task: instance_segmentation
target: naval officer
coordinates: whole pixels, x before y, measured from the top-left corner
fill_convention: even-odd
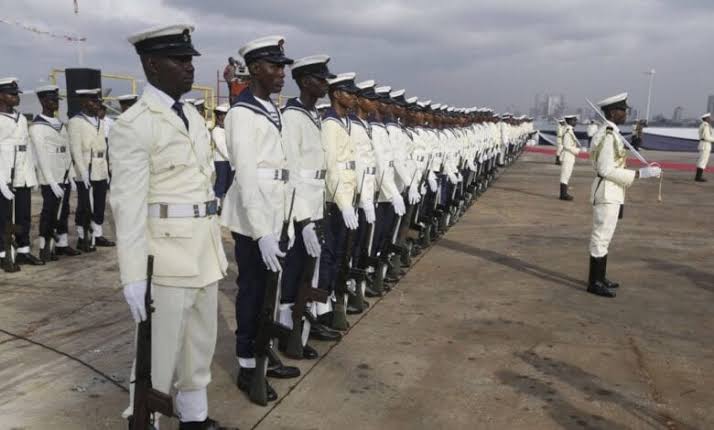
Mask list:
[[[111,132],[113,169],[112,191],[110,201],[114,214],[118,243],[119,269],[125,297],[136,322],[146,319],[144,303],[147,274],[147,254],[155,257],[153,277],[152,372],[154,388],[166,394],[176,388],[175,403],[181,430],[212,430],[224,428],[208,417],[207,387],[211,379],[210,367],[216,343],[218,281],[226,275],[227,263],[223,249],[212,186],[213,164],[209,133],[196,109],[179,102],[181,95],[190,91],[194,76],[193,57],[199,55],[191,43],[192,26],[172,25],[136,34],[129,38],[140,58],[148,82],[140,99],[118,118]],[[123,414],[127,418],[133,409],[131,405]],[[133,402],[133,386],[129,403]]]
[[[285,56],[283,46],[285,41],[282,36],[268,36],[251,41],[240,48],[239,52],[247,64],[251,78],[250,86],[241,92],[225,118],[226,143],[231,161],[236,170],[235,179],[226,196],[221,216],[223,225],[230,229],[235,243],[235,256],[238,267],[236,310],[236,353],[239,367],[237,381],[238,388],[243,391],[249,390],[256,371],[255,344],[269,271],[278,272],[282,270],[279,259],[286,256],[279,243],[282,225],[288,215],[290,202],[289,174],[282,133],[283,127],[282,116],[269,95],[280,93],[284,85],[285,67],[294,61]],[[278,364],[267,370],[268,377],[289,378],[300,376],[299,369]],[[267,400],[277,400],[277,394],[266,380]]]
[[[603,100],[598,103],[607,120],[593,137],[590,157],[596,174],[592,186],[591,199],[593,206],[593,226],[589,245],[590,265],[587,291],[598,296],[615,297],[614,289],[620,285],[606,279],[607,260],[610,242],[614,234],[625,198],[625,192],[636,178],[658,178],[661,174],[661,169],[655,165],[635,170],[626,169],[626,150],[620,138],[618,126],[625,123],[627,116],[627,92]]]
[[[704,182],[708,181],[702,177],[706,169],[711,152],[711,147],[714,142],[714,134],[712,131],[712,118],[711,113],[707,113],[701,116],[701,123],[699,127],[699,137],[700,141],[698,146],[699,154],[697,162],[697,167],[695,181],[700,182]]]
[[[560,200],[568,201],[572,201],[573,197],[568,192],[569,182],[577,157],[580,152],[580,145],[575,133],[574,127],[577,123],[578,115],[569,115],[564,117],[565,123],[562,139],[562,151],[560,157],[561,162],[560,185]]]
[[[42,113],[37,115],[33,120],[29,128],[29,132],[34,148],[37,159],[37,172],[43,198],[39,229],[40,239],[40,256],[43,261],[57,260],[57,255],[75,256],[82,253],[69,246],[68,239],[68,221],[71,187],[70,182],[74,177],[70,152],[67,128],[55,115],[59,107],[59,87],[52,85],[37,88],[35,92],[42,107]]]
[[[5,78],[0,80],[0,254],[3,269],[7,272],[14,272],[19,270],[19,264],[43,265],[43,261],[39,259],[30,253],[31,206],[31,189],[37,185],[34,154],[31,149],[28,131],[27,118],[15,109],[19,105],[21,92],[16,78]],[[13,250],[12,244],[10,255],[6,255],[4,239],[5,224],[11,220],[13,216],[20,230],[14,234],[17,249]],[[14,202],[14,214],[10,214],[10,209]]]

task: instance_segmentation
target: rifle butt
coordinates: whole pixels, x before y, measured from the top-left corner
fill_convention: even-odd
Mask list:
[[[302,327],[302,320],[300,324],[296,324],[293,321],[293,327],[290,333],[285,340],[286,349],[284,353],[288,358],[297,359],[303,359]]]
[[[267,383],[266,379],[267,361],[267,356],[256,357],[256,365],[250,387],[249,394],[249,398],[254,403],[263,406],[267,406],[268,402],[267,397]]]
[[[347,321],[346,306],[346,298],[344,294],[336,294],[336,302],[333,309],[333,314],[332,318],[331,327],[336,330],[342,331],[346,331],[349,327],[349,322]]]

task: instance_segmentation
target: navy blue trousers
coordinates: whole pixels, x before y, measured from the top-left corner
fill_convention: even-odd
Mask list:
[[[106,205],[106,197],[108,186],[107,180],[91,181],[91,188],[93,195],[93,210],[90,214],[90,204],[88,191],[80,179],[77,184],[78,201],[75,216],[75,224],[78,226],[84,226],[87,218],[99,225],[103,225]]]
[[[341,212],[336,204],[328,203],[328,211],[324,221],[325,241],[320,258],[319,277],[318,287],[325,290],[333,292],[340,262],[345,252],[347,230]]]
[[[281,303],[294,303],[298,292],[305,268],[307,262],[310,257],[307,253],[302,235],[302,233],[296,225],[295,228],[295,240],[292,248],[286,253],[285,264],[282,275],[281,284]]]
[[[31,216],[31,188],[27,187],[18,187],[13,190],[15,196],[14,201],[15,223],[20,227],[21,231],[15,235],[15,240],[18,248],[24,247],[30,245]],[[6,223],[11,222],[12,218],[10,211],[10,201],[5,199],[0,193],[0,251],[4,251],[4,242],[3,238]]]
[[[373,243],[372,255],[376,255],[376,253],[384,249],[385,245],[391,242],[392,227],[397,217],[394,211],[393,205],[389,202],[385,202],[381,203],[378,203],[376,210],[376,220]]]
[[[248,236],[232,233],[235,244],[235,256],[239,273],[236,281],[238,288],[235,309],[237,326],[236,333],[236,356],[242,358],[254,358],[255,339],[257,334],[259,313],[263,305],[268,269],[263,262],[257,241]]]
[[[233,181],[234,173],[228,161],[219,161],[214,163],[216,174],[216,178],[214,186],[214,193],[217,198],[223,198]]]
[[[43,202],[40,218],[39,232],[40,236],[49,239],[53,237],[55,233],[62,234],[68,232],[68,225],[69,205],[71,194],[71,187],[68,183],[67,185],[59,184],[65,193],[61,200],[56,197],[49,185],[42,185],[41,190]],[[57,216],[60,205],[60,200],[62,207],[59,218]]]

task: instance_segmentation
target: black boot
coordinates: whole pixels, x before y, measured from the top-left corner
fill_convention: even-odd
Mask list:
[[[704,169],[698,168],[697,168],[696,172],[695,181],[700,182],[707,182],[707,179],[703,178]]]
[[[617,295],[607,287],[603,282],[605,274],[605,261],[604,257],[599,258],[590,256],[590,261],[588,285],[587,292],[598,296],[611,298]]]
[[[68,246],[60,247],[56,246],[55,249],[55,254],[57,255],[70,256],[75,256],[80,255],[83,253],[82,252]]]
[[[0,259],[0,265],[2,268],[2,270],[8,273],[12,273],[17,272],[21,270],[19,265],[17,263],[13,261],[11,257],[7,256]]]
[[[620,287],[619,283],[608,280],[606,276],[607,270],[607,255],[603,256],[605,257],[602,257],[604,261],[603,264],[603,275],[602,282],[610,289],[614,289]]]
[[[29,253],[18,253],[16,256],[16,263],[19,265],[27,265],[25,264],[37,266],[43,265],[46,263],[40,259]]]
[[[568,185],[566,184],[561,183],[560,186],[560,195],[559,199],[561,200],[568,201],[572,201],[573,197],[572,196],[568,194]]]
[[[115,247],[116,245],[114,241],[109,240],[102,236],[97,236],[99,237],[95,237],[95,245],[98,247]]]
[[[216,421],[210,418],[208,418],[201,422],[180,422],[179,426],[179,430],[238,430],[238,427],[228,427],[222,426]]]
[[[557,165],[561,165],[560,157],[558,156],[556,156],[555,163]]]
[[[271,347],[268,354],[268,368],[266,376],[275,378],[280,379],[289,379],[299,377],[301,373],[300,372],[299,368],[292,366],[285,366],[280,359],[275,351]]]
[[[237,385],[240,390],[249,393],[251,385],[256,369],[254,368],[248,368],[240,367],[238,372],[237,381]],[[278,397],[276,392],[268,382],[266,378],[267,401],[275,401]]]

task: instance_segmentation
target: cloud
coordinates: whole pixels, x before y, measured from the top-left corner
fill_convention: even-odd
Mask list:
[[[411,94],[458,105],[491,105],[499,109],[527,111],[536,93],[563,93],[572,108],[584,106],[584,97],[597,98],[623,90],[630,90],[633,104],[642,110],[646,101],[647,77],[641,73],[653,67],[657,69],[653,112],[669,115],[674,106],[683,105],[692,116],[704,108],[709,80],[709,31],[714,14],[709,1],[624,0],[602,4],[584,0],[481,0],[477,2],[470,0],[366,0],[361,2],[302,0],[263,0],[259,2],[174,0],[80,1],[80,15],[74,16],[70,2],[51,0],[25,0],[20,8],[15,0],[0,0],[4,17],[26,21],[44,28],[88,36],[84,51],[84,62],[112,72],[142,75],[135,54],[126,41],[126,35],[154,24],[174,22],[192,22],[198,27],[193,40],[204,56],[196,59],[198,81],[213,86],[229,55],[237,55],[238,47],[254,38],[269,34],[285,34],[287,54],[297,57],[319,53],[331,54],[334,71],[355,71],[363,78],[406,89]],[[2,30],[7,36],[0,49],[5,58],[13,58],[2,73],[18,75],[32,87],[52,68],[77,65],[78,50],[74,45],[34,35],[5,25]],[[285,91],[294,92],[294,86],[288,86]]]

